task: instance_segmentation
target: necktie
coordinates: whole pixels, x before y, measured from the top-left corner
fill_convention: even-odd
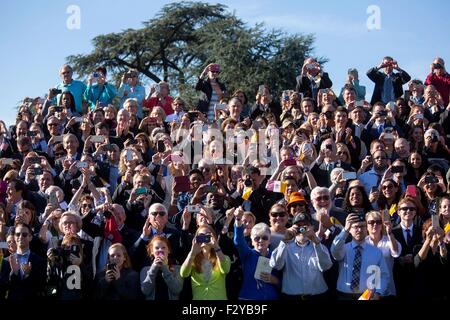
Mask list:
[[[358,245],[358,246],[355,247],[355,255],[353,265],[352,274],[351,287],[350,287],[352,291],[358,291],[359,287],[360,279],[360,274],[362,259],[361,255],[361,251],[362,247]]]
[[[412,245],[412,240],[411,231],[410,229],[406,229],[405,231],[407,235],[406,236],[406,241],[408,246],[411,247]]]
[[[378,127],[378,132],[381,136],[381,132],[382,134],[384,129],[384,124],[380,124]]]

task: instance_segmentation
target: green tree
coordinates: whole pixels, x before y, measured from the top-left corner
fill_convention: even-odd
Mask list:
[[[67,60],[81,76],[86,76],[98,65],[106,66],[118,84],[122,73],[129,68],[135,68],[141,73],[143,82],[151,80],[157,82],[164,80],[170,83],[172,89],[186,98],[189,103],[194,104],[197,96],[193,88],[198,76],[207,64],[214,62],[222,65],[221,79],[227,86],[229,93],[242,87],[252,98],[259,84],[268,84],[277,96],[284,89],[294,89],[296,77],[305,57],[311,55],[313,48],[314,36],[297,34],[289,35],[279,30],[267,30],[262,22],[251,27],[247,25],[233,14],[227,11],[227,7],[221,4],[216,5],[198,2],[184,2],[165,5],[155,17],[143,23],[143,29],[128,29],[121,32],[97,36],[93,40],[94,51],[85,55],[81,54],[69,56]]]

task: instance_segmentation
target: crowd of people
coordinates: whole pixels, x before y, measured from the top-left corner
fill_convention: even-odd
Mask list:
[[[433,59],[426,81],[411,78],[392,57],[385,56],[379,65],[367,70],[367,77],[376,84],[369,103],[357,69],[349,69],[347,80],[337,96],[330,76],[314,58],[307,58],[299,72],[295,88],[287,88],[276,98],[268,84],[229,92],[219,76],[223,67],[212,62],[202,71],[195,86],[199,94],[198,104],[189,106],[181,97],[171,97],[169,83],[162,81],[146,89],[140,82],[138,70],[131,69],[124,73],[119,88],[107,80],[107,70],[101,66],[92,71],[86,83],[73,79],[73,70],[68,64],[60,68],[61,83],[49,90],[45,97],[25,98],[13,126],[0,121],[0,300],[48,299],[59,300],[270,300],[447,299],[450,282],[448,256],[450,241],[450,117],[450,77],[441,58]],[[256,92],[256,101],[253,105],[247,95]]]

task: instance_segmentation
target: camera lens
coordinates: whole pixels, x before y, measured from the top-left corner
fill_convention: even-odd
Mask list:
[[[252,186],[252,180],[249,178],[244,181],[244,185],[248,187]]]

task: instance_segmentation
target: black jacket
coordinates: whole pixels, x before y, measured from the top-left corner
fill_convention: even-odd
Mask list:
[[[384,72],[380,72],[376,66],[367,71],[368,78],[372,80],[375,84],[375,85],[371,101],[372,106],[374,104],[381,101],[384,82],[386,75]],[[394,90],[395,99],[403,95],[403,90],[402,86],[406,83],[411,80],[410,75],[405,71],[400,69],[400,73],[392,73],[392,79]]]
[[[304,97],[309,97],[315,100],[317,99],[317,96],[313,97],[313,95],[311,87],[311,82],[309,78],[305,75],[303,76],[298,76],[296,79],[297,82],[296,89],[297,92],[303,93]],[[330,78],[329,77],[328,73],[324,72],[321,77],[321,79],[317,90],[331,88],[333,84]]]
[[[204,113],[207,113],[211,99],[213,89],[208,78],[206,81],[205,79],[199,78],[196,84],[195,89],[195,90],[203,92],[200,98],[197,106],[197,110]],[[226,89],[225,85],[217,81],[218,84],[223,93],[225,93]]]

